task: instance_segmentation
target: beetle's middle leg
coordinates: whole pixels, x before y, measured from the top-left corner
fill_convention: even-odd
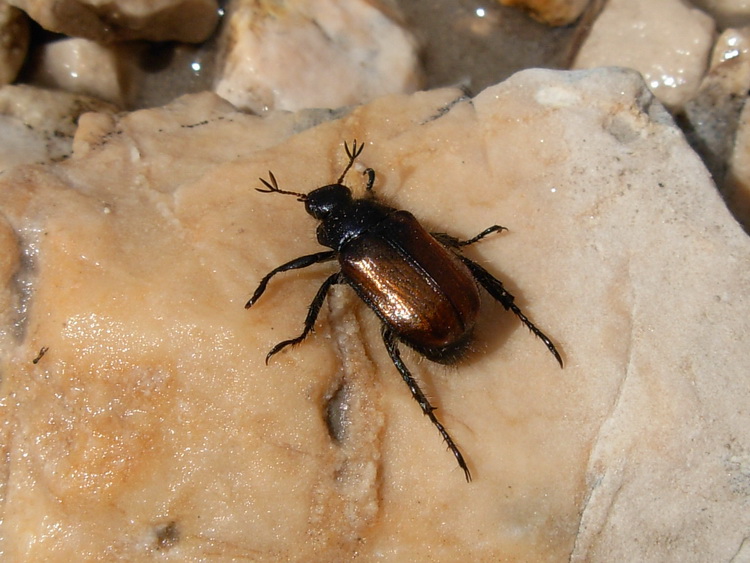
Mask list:
[[[368,168],[362,173],[368,177],[366,185],[366,193],[368,197],[374,197],[373,186],[375,179],[375,172],[372,168]]]
[[[458,248],[476,243],[490,234],[503,231],[504,230],[508,230],[507,228],[499,225],[492,225],[481,232],[477,235],[469,239],[463,240],[446,233],[431,233],[433,237],[446,246],[453,248]]]
[[[420,388],[405,364],[403,363],[395,336],[392,330],[384,324],[382,328],[382,335],[385,346],[394,364],[411,391],[413,397],[419,404],[424,414],[428,417],[438,430],[451,451],[454,455],[459,465],[465,474],[467,481],[471,481],[471,475],[467,465],[460,451],[447,431],[434,414],[435,409],[430,403]]]
[[[278,352],[287,346],[295,345],[303,341],[314,328],[314,326],[325,298],[331,286],[342,282],[342,274],[338,272],[329,276],[320,287],[309,307],[308,311],[304,324],[303,332],[298,337],[280,342],[273,347],[266,356],[266,364],[268,364],[269,359]]]
[[[512,311],[528,329],[543,342],[559,363],[563,368],[563,362],[560,355],[552,341],[526,317],[520,309],[514,302],[515,299],[513,295],[505,289],[501,281],[496,278],[481,266],[465,256],[459,255],[459,257],[472,273],[476,279],[494,299],[501,303],[505,309]]]

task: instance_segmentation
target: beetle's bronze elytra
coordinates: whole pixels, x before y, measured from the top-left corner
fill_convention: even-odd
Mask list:
[[[403,362],[398,347],[399,340],[431,360],[442,363],[450,363],[457,360],[467,348],[480,308],[479,285],[506,309],[510,311],[544,343],[562,367],[562,359],[551,340],[524,315],[502,283],[481,266],[463,255],[460,248],[477,242],[489,234],[502,231],[504,227],[493,225],[472,238],[463,240],[444,233],[429,233],[410,212],[387,206],[377,201],[373,191],[375,172],[369,168],[363,172],[368,177],[365,197],[355,198],[342,181],[365,146],[354,141],[351,149],[344,144],[349,161],[336,183],[318,188],[306,194],[279,189],[274,173],[269,172],[271,182],[261,179],[264,188],[256,188],[260,192],[292,195],[305,204],[306,211],[320,222],[317,228],[317,239],[320,244],[331,249],[297,258],[279,266],[264,276],[245,307],[250,308],[264,293],[270,279],[278,273],[307,267],[320,262],[338,260],[340,269],[323,282],[309,307],[303,330],[298,337],[280,342],[271,349],[265,362],[284,348],[302,342],[313,328],[328,291],[333,284],[347,283],[381,320],[383,341],[392,361],[424,413],[437,428],[470,482],[471,474],[460,450],[434,413],[434,409]]]

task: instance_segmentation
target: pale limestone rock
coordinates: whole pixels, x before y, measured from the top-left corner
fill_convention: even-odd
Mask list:
[[[45,29],[72,36],[107,42],[111,41],[141,39],[153,41],[164,41],[201,42],[208,38],[218,22],[218,8],[216,0],[8,0],[9,3],[22,9]]]
[[[16,298],[14,284],[14,277],[18,270],[21,259],[21,253],[16,236],[11,226],[0,213],[0,246],[3,250],[0,254],[0,321],[3,327],[3,331],[12,331],[12,325],[19,303]],[[7,465],[0,473],[3,477],[3,486],[7,485]],[[0,406],[0,416],[5,416]]]
[[[750,27],[737,30],[728,30],[722,35],[715,51],[714,59],[718,68],[727,67],[732,68],[731,81],[728,80],[731,94],[736,94],[740,111],[738,120],[729,122],[736,125],[736,134],[729,158],[729,167],[725,183],[723,187],[728,204],[739,221],[750,231],[750,109],[747,104],[747,93],[750,88]]]
[[[750,52],[750,28],[746,27],[739,29],[728,29],[721,33],[717,39],[712,52],[710,62],[710,68],[713,69],[719,65],[735,59],[748,57]]]
[[[27,18],[23,12],[4,2],[0,2],[0,86],[13,82],[25,59],[29,41],[29,27]]]
[[[265,3],[249,0],[233,4],[224,36],[215,91],[236,106],[258,112],[274,109],[294,110],[313,107],[333,108],[363,102],[388,93],[413,92],[420,86],[420,78],[415,42],[406,30],[367,0],[302,0],[293,2]]]
[[[81,114],[91,111],[113,113],[116,107],[94,98],[57,91],[53,91],[22,85],[8,85],[0,88],[0,138],[4,139],[0,147],[0,173],[18,164],[46,162],[63,159],[71,153],[73,136],[76,132],[78,120]]]
[[[748,326],[750,322],[750,243],[725,208],[700,161],[636,73],[613,69],[574,73],[525,71],[469,100],[453,89],[383,98],[315,126],[326,114],[269,113],[265,118],[242,115],[208,94],[183,98],[169,106],[119,117],[83,115],[72,158],[58,165],[18,168],[0,177],[0,255],[17,255],[0,266],[13,307],[0,330],[2,484],[0,551],[11,560],[91,560],[104,554],[127,561],[147,560],[158,550],[174,560],[419,561],[598,561],[729,560],[747,540],[750,442]],[[384,201],[412,210],[429,228],[467,237],[496,222],[511,229],[466,250],[505,282],[527,314],[560,345],[566,364],[564,372],[513,316],[487,298],[474,346],[466,360],[452,367],[436,366],[405,349],[404,355],[469,461],[475,480],[469,485],[385,355],[375,317],[343,286],[332,293],[309,340],[263,364],[270,346],[299,333],[308,304],[333,263],[278,277],[250,311],[242,307],[262,275],[288,259],[318,250],[313,221],[294,197],[255,192],[270,168],[286,189],[306,191],[337,179],[345,162],[342,143],[355,138],[368,144],[346,181],[361,195],[367,165],[377,170],[376,192]],[[340,419],[334,441],[325,419]]]
[[[532,17],[543,23],[554,26],[568,25],[576,20],[583,12],[589,3],[589,0],[497,0],[503,5],[519,7],[529,12]]]
[[[720,188],[724,191],[731,208],[745,224],[750,224],[746,209],[742,215],[741,207],[736,209],[732,202],[735,183],[731,178],[725,182],[727,169],[735,149],[735,137],[741,122],[740,115],[747,100],[747,95],[750,88],[750,28],[727,30],[720,35],[713,50],[710,69],[703,80],[700,88],[695,97],[687,102],[684,107],[684,121],[692,145],[698,149]]]
[[[737,218],[744,226],[746,230],[750,232],[750,106],[746,103],[740,115],[735,138],[725,185],[725,196],[730,207]]]
[[[126,106],[138,86],[134,63],[124,53],[128,52],[127,47],[108,45],[81,38],[68,38],[44,44],[39,50],[37,60],[31,80],[36,84],[43,87],[92,96],[122,106]]]
[[[620,66],[633,68],[641,72],[650,88],[663,103],[674,109],[679,108],[695,94],[705,71],[713,39],[713,20],[702,12],[690,7],[680,0],[610,0],[594,24],[589,35],[577,55],[573,68],[584,69],[600,66]]]

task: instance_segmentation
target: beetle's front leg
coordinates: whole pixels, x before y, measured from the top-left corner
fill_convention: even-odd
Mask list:
[[[305,320],[303,332],[298,337],[280,342],[273,347],[266,356],[266,364],[268,364],[269,359],[278,352],[287,346],[298,344],[306,338],[310,331],[312,331],[328,291],[332,285],[341,283],[342,279],[341,273],[338,272],[328,277],[320,287],[308,309],[308,313]]]
[[[307,267],[317,263],[331,260],[335,258],[335,251],[325,251],[300,257],[299,257],[284,264],[274,269],[263,278],[252,296],[245,305],[246,309],[250,308],[260,297],[265,291],[269,280],[275,275],[282,272],[294,269],[298,269]]]
[[[471,481],[471,475],[467,465],[460,451],[447,431],[434,414],[435,409],[430,403],[420,388],[405,364],[403,363],[395,336],[393,332],[388,326],[384,324],[382,330],[383,341],[392,361],[411,391],[413,397],[419,404],[423,412],[431,421],[436,427],[456,459],[459,465],[465,474],[467,481]]]
[[[505,309],[513,312],[529,330],[543,342],[559,363],[563,368],[563,362],[560,355],[552,341],[525,316],[520,309],[514,302],[514,296],[505,289],[501,281],[496,278],[481,266],[464,256],[458,256],[470,270],[476,279],[487,291],[492,297],[502,304]]]

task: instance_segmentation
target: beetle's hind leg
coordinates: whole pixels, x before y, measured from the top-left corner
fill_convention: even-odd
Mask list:
[[[329,276],[320,287],[309,307],[302,332],[298,337],[280,342],[273,347],[266,356],[266,365],[271,357],[286,347],[295,345],[303,341],[313,329],[323,303],[331,286],[342,282],[341,272],[338,272]]]
[[[563,368],[563,362],[561,357],[555,346],[549,338],[528,319],[514,302],[514,296],[505,289],[501,281],[496,278],[481,266],[464,256],[458,256],[470,270],[475,278],[486,290],[492,297],[502,304],[505,309],[512,311],[528,329],[543,342],[561,366]]]
[[[471,481],[471,475],[467,465],[460,451],[447,431],[434,414],[435,409],[430,403],[420,388],[405,364],[403,363],[395,336],[392,330],[383,324],[382,331],[383,341],[391,359],[412,393],[413,398],[418,402],[424,414],[428,417],[438,430],[444,440],[455,457],[459,465],[465,474],[467,481]]]

